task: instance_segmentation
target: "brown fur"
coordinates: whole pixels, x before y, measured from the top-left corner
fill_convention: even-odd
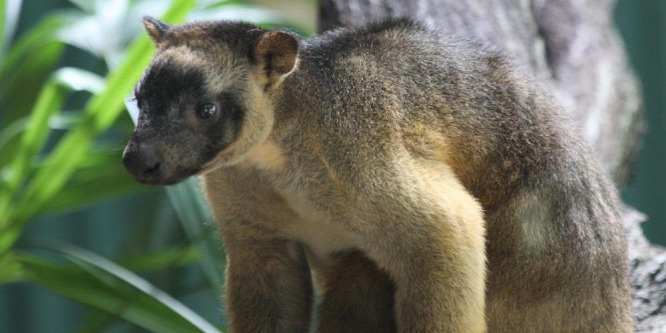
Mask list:
[[[395,322],[391,320],[393,312],[394,300],[393,301],[394,287],[388,275],[377,267],[372,261],[359,252],[351,252],[338,254],[328,268],[315,268],[317,275],[325,279],[320,286],[320,290],[325,296],[320,307],[319,318],[319,333],[335,333],[339,332],[360,333],[370,332],[377,333],[387,333],[396,332]]]
[[[264,71],[256,77],[263,79],[264,90],[268,89],[273,85],[277,85],[284,76],[289,74],[296,66],[298,51],[298,43],[296,39],[288,33],[279,31],[271,31],[261,35],[255,45],[253,54],[253,58],[257,64],[257,68]]]
[[[181,46],[186,46],[168,57],[174,70],[195,65],[208,75],[204,90],[218,94],[231,90],[243,103],[245,112],[234,138],[201,167],[204,190],[217,218],[228,255],[227,306],[232,332],[306,332],[309,328],[312,280],[323,295],[318,332],[628,332],[632,330],[625,237],[621,226],[616,194],[570,123],[548,96],[494,51],[458,38],[440,35],[407,21],[382,23],[355,30],[339,30],[301,43],[285,32],[267,32],[238,23],[204,22],[171,28],[162,37],[156,59]]]
[[[146,30],[154,44],[158,45],[160,41],[166,33],[168,26],[164,23],[152,17],[147,16],[143,18],[142,22]]]

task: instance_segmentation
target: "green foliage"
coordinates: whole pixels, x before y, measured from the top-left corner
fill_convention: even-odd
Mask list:
[[[128,25],[127,22],[137,22],[143,13],[163,13],[162,19],[170,23],[182,22],[187,18],[212,18],[243,19],[269,25],[283,23],[278,16],[267,10],[252,8],[237,0],[217,1],[193,0],[115,1],[111,12],[105,0],[69,0],[79,8],[48,15],[8,46],[4,31],[10,31],[8,16],[19,14],[6,12],[7,1],[0,0],[0,47],[0,83],[0,253],[0,283],[27,282],[36,284],[88,306],[91,315],[80,327],[80,332],[102,331],[119,318],[150,331],[161,332],[220,332],[214,326],[135,272],[150,273],[186,266],[200,265],[207,280],[206,288],[216,295],[221,295],[224,256],[211,213],[194,179],[166,189],[168,196],[187,236],[185,244],[160,249],[151,253],[117,260],[118,264],[85,250],[68,245],[54,246],[46,257],[18,242],[29,224],[38,216],[76,210],[104,200],[150,190],[129,177],[121,163],[121,146],[103,139],[118,132],[127,133],[128,119],[121,116],[126,108],[132,110],[132,103],[125,104],[129,95],[152,56],[153,47],[144,33],[139,34],[140,24]],[[102,76],[80,68],[57,68],[64,51],[72,46],[80,48],[105,62],[110,70]],[[86,99],[81,110],[63,112],[74,96]],[[110,40],[101,31],[112,31],[117,38]]]
[[[56,33],[63,25],[62,17],[50,16],[44,19],[18,40],[12,47],[0,64],[0,78],[2,78],[2,89],[0,89],[0,100],[3,106],[3,118],[8,123],[26,115],[31,110],[44,82],[48,79],[54,67],[59,60],[65,47],[64,43],[56,38]]]
[[[0,60],[2,57],[2,50],[4,47],[5,21],[6,21],[6,1],[4,0],[0,0]]]
[[[189,179],[188,181],[169,187],[167,191],[175,210],[183,224],[184,229],[190,239],[195,241],[195,245],[201,256],[200,258],[202,267],[210,284],[217,295],[222,295],[221,289],[223,272],[225,263],[221,245],[215,227],[215,221],[206,202],[199,192],[195,179]]]
[[[81,72],[69,72],[70,75],[54,75],[41,90],[31,114],[31,120],[22,136],[20,150],[16,153],[8,172],[8,179],[3,182],[3,190],[0,194],[0,256],[7,252],[20,236],[21,227],[32,217],[40,212],[49,201],[57,195],[63,194],[65,184],[87,157],[95,138],[111,126],[123,109],[123,102],[149,61],[152,53],[152,47],[147,37],[143,36],[131,44],[125,59],[118,69],[109,73],[102,91],[91,98],[85,106],[81,122],[64,137],[46,158],[42,166],[34,169],[34,175],[28,180],[30,158],[39,151],[49,130],[48,119],[60,108],[68,90],[62,88],[67,85],[71,88],[76,86],[89,88],[100,85],[92,83],[92,75],[85,75]],[[167,21],[182,21],[188,12],[194,5],[194,0],[176,0],[163,18]]]
[[[84,250],[70,246],[60,246],[55,248],[61,256],[73,265],[58,265],[34,255],[20,255],[18,261],[22,267],[22,275],[26,280],[46,287],[85,304],[106,312],[117,313],[124,319],[148,330],[156,332],[199,332],[214,333],[220,331],[172,297],[130,271],[106,259]]]

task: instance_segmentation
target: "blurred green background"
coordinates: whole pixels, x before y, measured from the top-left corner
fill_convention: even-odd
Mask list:
[[[285,25],[306,35],[314,33],[316,25],[316,0],[271,1],[157,0],[0,0],[1,35],[0,70],[0,287],[0,332],[174,332],[223,331],[225,321],[219,299],[223,255],[212,219],[196,188],[195,179],[166,189],[141,186],[128,177],[119,158],[133,126],[125,107],[126,97],[148,62],[153,48],[141,32],[140,17],[144,14],[159,16],[172,23],[204,18],[244,19],[267,26]],[[666,170],[666,120],[662,111],[666,106],[666,57],[666,2],[659,0],[620,0],[614,15],[634,66],[643,83],[648,128],[634,181],[623,191],[625,201],[651,217],[644,227],[649,240],[666,245],[666,178],[660,174]]]

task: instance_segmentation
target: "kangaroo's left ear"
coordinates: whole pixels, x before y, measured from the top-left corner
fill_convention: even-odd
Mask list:
[[[170,27],[169,25],[157,19],[150,16],[143,16],[142,22],[151,39],[155,45],[158,45],[159,43]]]
[[[279,85],[281,81],[295,69],[298,59],[299,45],[299,41],[297,37],[289,32],[281,31],[269,31],[260,35],[254,46],[252,53],[255,67],[265,84],[265,89]]]

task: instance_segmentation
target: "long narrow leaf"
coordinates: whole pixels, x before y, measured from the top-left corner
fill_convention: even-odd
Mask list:
[[[47,83],[40,94],[33,110],[26,129],[21,138],[19,148],[13,158],[7,187],[0,195],[0,216],[5,216],[11,198],[16,195],[31,166],[31,160],[41,149],[45,143],[49,132],[49,120],[61,107],[67,94],[73,90],[80,91],[99,92],[103,87],[102,79],[94,74],[79,69],[69,68],[63,68],[56,72],[52,78]]]
[[[0,130],[0,166],[8,165],[14,156],[18,149],[21,134],[26,130],[30,116],[25,116],[8,123],[7,125]],[[3,185],[7,180],[8,175],[3,173],[0,177],[0,188],[7,185]]]
[[[5,58],[0,63],[0,105],[2,109],[4,121],[10,122],[27,115],[33,107],[38,94],[59,60],[65,47],[63,43],[57,39],[55,33],[62,26],[62,21],[56,17],[48,17],[22,36],[13,46]]]
[[[6,0],[0,0],[0,60],[1,62],[4,57],[5,49],[5,28],[7,11],[6,10]]]
[[[124,98],[130,91],[150,59],[152,52],[152,47],[147,37],[142,36],[133,43],[121,65],[109,75],[104,91],[90,100],[85,107],[85,116],[82,122],[62,139],[46,160],[44,166],[35,175],[28,184],[23,196],[16,206],[16,212],[9,217],[12,222],[10,230],[4,230],[0,238],[0,254],[4,253],[18,238],[21,225],[28,219],[40,211],[54,196],[58,194],[87,155],[95,138],[112,124],[121,112]],[[163,18],[167,21],[181,21],[195,4],[195,0],[175,0]]]
[[[169,295],[134,273],[106,259],[91,252],[78,248],[70,246],[60,248],[64,255],[74,263],[85,269],[86,268],[97,271],[97,275],[108,279],[117,278],[137,289],[142,293],[153,298],[160,303],[167,307],[177,315],[186,320],[190,324],[196,327],[203,332],[220,332],[216,328],[190,309]]]
[[[181,266],[195,263],[198,259],[197,253],[193,247],[187,246],[188,247],[180,248],[164,249],[154,253],[150,253],[133,256],[119,261],[123,266],[133,271],[141,271],[162,270],[171,267]]]
[[[120,152],[116,150],[107,150],[88,154],[86,162],[81,165],[80,168],[68,183],[68,185],[61,190],[59,194],[50,200],[43,206],[41,213],[47,213],[56,212],[60,213],[69,211],[86,206],[105,199],[136,193],[148,191],[153,188],[136,182],[126,171],[120,160]]]
[[[39,172],[29,186],[22,201],[23,206],[30,206],[28,216],[38,210],[63,187],[78,165],[85,157],[90,148],[92,140],[102,131],[109,127],[121,112],[123,104],[124,96],[128,94],[148,63],[152,52],[152,47],[147,37],[142,36],[131,47],[123,63],[109,76],[107,85],[104,92],[94,97],[85,107],[87,116],[79,126],[67,134],[48,158],[44,169]],[[180,21],[185,17],[187,12],[194,4],[194,0],[176,0],[164,18],[168,21]]]
[[[21,264],[19,263],[14,255],[10,254],[11,255],[0,256],[0,284],[19,281],[23,280],[23,270]]]
[[[200,256],[202,267],[211,287],[217,295],[222,295],[221,288],[223,284],[222,278],[225,264],[225,257],[223,252],[221,243],[210,208],[201,194],[194,177],[190,179],[179,184],[167,187],[167,193],[174,208],[188,237],[197,249]]]
[[[94,333],[105,332],[107,328],[113,324],[116,320],[116,316],[107,312],[102,311],[95,308],[88,308],[88,311],[83,315],[78,327],[74,333]]]
[[[6,58],[1,62],[0,69],[0,74],[4,75],[8,72],[17,67],[19,63],[25,59],[26,55],[35,50],[35,48],[40,47],[49,42],[55,39],[57,31],[63,26],[63,20],[57,16],[48,16],[41,20],[39,24],[33,27],[14,43]]]
[[[31,162],[31,158],[35,155],[45,140],[48,132],[48,120],[61,106],[64,101],[66,90],[55,81],[50,81],[44,88],[39,96],[37,103],[28,124],[27,129],[24,133],[20,145],[20,149],[17,150],[10,169],[9,179],[0,192],[0,230],[3,230],[9,226],[10,220],[10,215],[9,211],[11,202],[20,188],[25,177]]]
[[[3,151],[10,142],[24,132],[29,122],[29,116],[27,116],[16,120],[10,123],[6,126],[0,132],[0,153],[3,153]],[[3,165],[2,161],[0,159],[0,165]]]
[[[61,266],[31,255],[22,255],[21,262],[24,267],[25,277],[30,281],[44,286],[70,298],[104,311],[118,315],[126,320],[153,332],[220,332],[219,330],[185,306],[142,278],[104,258],[78,248],[64,247],[59,248],[63,256],[76,266]]]
[[[20,182],[24,177],[30,165],[30,158],[37,154],[39,150],[43,145],[49,132],[48,124],[49,118],[60,109],[68,92],[66,88],[54,80],[50,80],[40,93],[26,129],[22,136],[22,139],[19,145],[20,148],[14,156],[8,190],[5,194],[11,194],[20,186]]]

